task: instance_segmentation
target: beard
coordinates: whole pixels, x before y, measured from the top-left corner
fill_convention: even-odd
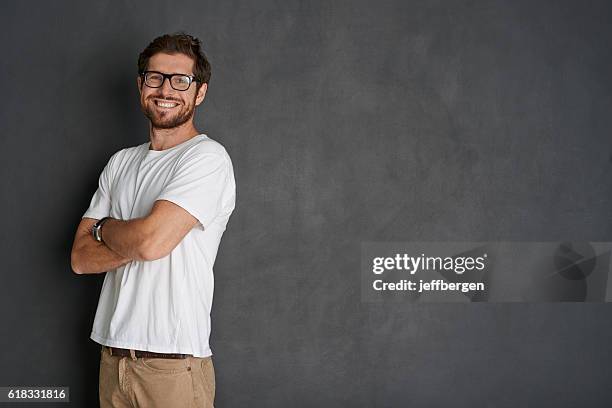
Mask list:
[[[195,98],[190,105],[181,104],[169,111],[157,109],[154,101],[151,101],[151,104],[145,104],[142,108],[144,114],[150,121],[153,128],[162,129],[171,129],[182,125],[191,119],[194,115],[195,103]],[[168,101],[178,102],[179,101],[169,100]]]

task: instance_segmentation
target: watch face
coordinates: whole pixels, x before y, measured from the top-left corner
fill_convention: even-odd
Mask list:
[[[93,236],[96,241],[100,241],[99,230],[99,225],[97,224],[95,224],[92,230],[92,232]]]

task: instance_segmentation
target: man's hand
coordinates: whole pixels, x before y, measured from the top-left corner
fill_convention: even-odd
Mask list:
[[[92,226],[99,220],[91,218],[83,218],[78,226],[71,252],[71,268],[77,274],[85,274],[102,273],[130,262],[132,259],[121,256],[102,243],[95,240],[91,233]]]
[[[148,216],[127,221],[112,219],[106,220],[101,230],[102,239],[108,247],[119,254],[132,259],[142,261],[151,261],[165,257],[172,251],[198,222],[197,218],[181,207],[167,200],[157,200]]]

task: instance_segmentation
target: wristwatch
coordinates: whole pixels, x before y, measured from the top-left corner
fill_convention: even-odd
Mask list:
[[[103,225],[110,217],[104,217],[96,222],[93,226],[92,229],[92,234],[94,239],[99,242],[103,242],[102,236],[101,233],[101,229]]]

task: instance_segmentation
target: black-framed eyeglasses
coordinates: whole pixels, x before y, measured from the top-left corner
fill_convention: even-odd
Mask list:
[[[155,88],[160,88],[166,78],[168,79],[172,88],[176,90],[183,91],[187,90],[190,86],[192,82],[197,82],[194,76],[187,75],[183,74],[166,74],[156,71],[145,71],[140,74],[144,78],[144,82],[148,87]]]

